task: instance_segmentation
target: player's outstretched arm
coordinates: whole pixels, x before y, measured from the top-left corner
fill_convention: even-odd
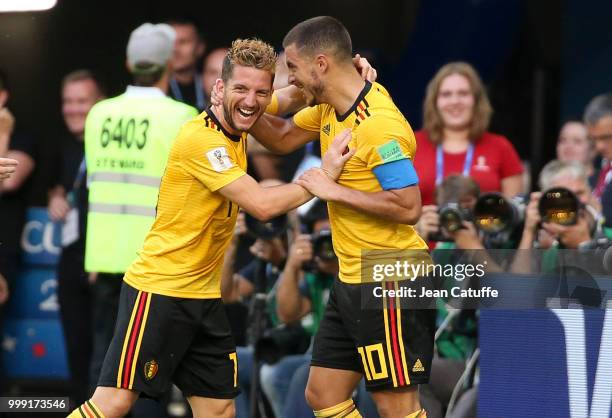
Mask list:
[[[361,211],[398,223],[415,225],[419,218],[421,213],[421,200],[420,191],[417,185],[410,186],[397,189],[377,192],[365,192],[345,187],[333,182],[321,169],[316,168],[308,170],[296,182],[315,195],[324,200],[341,203]]]
[[[237,204],[247,212],[259,220],[264,222],[290,210],[310,200],[313,196],[306,190],[302,187],[296,184],[287,184],[278,186],[266,187],[261,187],[250,175],[245,175],[218,190],[219,192],[228,199]]]
[[[223,196],[236,203],[246,211],[261,221],[265,221],[301,205],[314,197],[311,193],[301,186],[295,183],[270,187],[262,187],[250,175],[244,175],[218,190]],[[345,164],[354,154],[355,150],[344,152],[351,139],[351,131],[347,129],[335,137],[322,161],[321,173],[333,184],[339,176]]]
[[[287,154],[297,149],[314,140],[318,137],[318,133],[305,130],[299,127],[290,119],[285,119],[265,113],[253,126],[249,131],[257,140],[269,150],[278,154]]]

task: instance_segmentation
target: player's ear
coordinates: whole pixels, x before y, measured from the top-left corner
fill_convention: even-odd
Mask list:
[[[322,54],[319,54],[316,58],[315,62],[316,66],[320,73],[326,73],[329,67],[329,62],[328,57]]]
[[[221,94],[225,93],[224,92],[224,83],[222,79],[221,78],[217,78],[215,82],[215,89]]]

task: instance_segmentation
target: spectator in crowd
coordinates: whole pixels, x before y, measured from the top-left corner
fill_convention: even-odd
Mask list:
[[[176,37],[173,54],[171,60],[172,75],[169,81],[169,95],[176,100],[190,105],[201,111],[206,107],[205,91],[203,87],[202,79],[202,75],[198,73],[197,65],[200,61],[205,51],[205,45],[197,26],[193,21],[186,19],[178,19],[167,22],[175,29]]]
[[[14,173],[18,164],[17,160],[2,157],[8,152],[8,147],[10,138],[9,135],[3,134],[0,138],[0,182],[5,179],[10,177],[12,173]],[[11,114],[5,109],[0,110],[0,118],[3,122],[1,123],[12,123],[10,118],[8,116]],[[2,132],[6,131],[5,127],[0,128]]]
[[[415,133],[417,149],[414,161],[415,168],[418,174],[423,206],[421,221],[417,225],[417,230],[423,231],[422,222],[437,223],[437,208],[434,204],[434,190],[447,175],[460,174],[473,177],[482,192],[499,191],[510,198],[522,192],[522,180],[523,166],[512,144],[504,137],[487,131],[492,111],[490,103],[480,77],[472,66],[463,62],[452,62],[442,67],[428,84],[423,109],[423,129]]]
[[[8,298],[11,284],[15,279],[20,267],[21,254],[20,243],[21,234],[25,220],[26,202],[26,193],[29,179],[35,167],[35,145],[31,137],[15,128],[15,119],[7,106],[9,99],[9,89],[7,76],[0,70],[0,157],[3,157],[2,171],[11,175],[0,182],[0,331],[2,327],[4,313],[3,304]],[[2,380],[2,371],[0,366],[0,384]]]
[[[93,347],[90,383],[95,388],[105,354],[112,338],[124,273],[136,257],[154,220],[160,183],[172,143],[183,123],[197,115],[195,108],[166,97],[169,77],[169,65],[176,34],[170,25],[145,23],[131,33],[127,46],[127,65],[133,81],[124,94],[97,103],[88,114],[85,130],[85,151],[89,185],[89,200],[85,253],[85,270],[97,275],[93,288]]]
[[[202,84],[204,91],[206,102],[210,104],[210,95],[217,79],[221,78],[221,76],[223,61],[227,53],[228,49],[227,47],[215,48],[207,54],[204,60],[202,76]]]
[[[88,399],[88,377],[91,358],[91,287],[84,269],[85,239],[87,204],[86,172],[83,141],[86,117],[93,105],[103,97],[103,92],[94,75],[88,70],[77,70],[66,75],[62,82],[62,114],[68,133],[61,139],[55,160],[58,164],[58,175],[55,185],[49,192],[48,211],[50,219],[56,222],[62,222],[62,251],[57,267],[58,291],[58,300],[66,345],[71,384],[71,399],[77,406]]]
[[[564,187],[574,193],[584,208],[580,210],[579,216],[575,225],[563,225],[547,222],[542,222],[538,207],[542,192],[532,192],[526,210],[524,227],[519,249],[531,249],[537,242],[539,248],[548,248],[552,246],[559,246],[570,249],[576,249],[591,242],[594,236],[600,216],[599,206],[596,200],[592,197],[586,169],[581,163],[573,161],[565,161],[553,160],[544,167],[539,176],[539,185],[541,190],[545,191],[553,187]]]
[[[596,149],[602,158],[602,164],[593,190],[594,196],[602,203],[602,211],[605,218],[608,231],[612,231],[612,144],[612,93],[609,93],[597,96],[590,101],[585,110],[583,118],[588,130],[589,136],[595,143]]]
[[[594,174],[595,174],[593,162],[595,155],[595,148],[592,140],[589,138],[587,128],[581,121],[575,120],[569,120],[562,125],[557,141],[556,152],[557,160],[565,162],[568,161],[577,161],[585,166],[589,178],[593,177],[593,181],[595,181]]]

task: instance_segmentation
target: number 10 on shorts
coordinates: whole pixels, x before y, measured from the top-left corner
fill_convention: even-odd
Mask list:
[[[362,347],[358,347],[357,349],[360,355],[362,362],[365,375],[368,381],[383,379],[388,378],[388,371],[385,359],[384,349],[382,343],[378,343]]]

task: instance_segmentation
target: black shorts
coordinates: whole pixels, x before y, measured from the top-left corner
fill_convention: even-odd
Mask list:
[[[395,389],[428,382],[433,354],[435,327],[435,309],[411,309],[399,308],[399,298],[375,298],[372,289],[381,284],[349,284],[336,280],[333,285],[328,304],[314,341],[312,365],[321,367],[356,371],[363,374],[366,379],[366,388],[370,391]],[[387,283],[388,286],[398,286],[397,283]]]
[[[223,399],[235,398],[240,392],[238,387],[236,350],[234,341],[221,299],[184,299],[139,291],[124,282],[121,291],[118,316],[114,334],[103,364],[98,384],[100,386],[123,388],[136,391],[147,397],[157,398],[170,388],[172,383],[176,384],[186,396],[198,396]]]

